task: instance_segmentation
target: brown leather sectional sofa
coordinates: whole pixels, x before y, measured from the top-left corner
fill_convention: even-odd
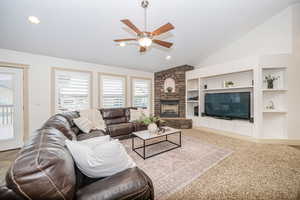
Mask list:
[[[82,174],[76,167],[71,155],[65,146],[64,142],[67,138],[81,140],[105,134],[99,130],[88,134],[82,133],[74,124],[72,119],[79,117],[78,112],[71,112],[63,114],[58,114],[50,118],[34,135],[21,150],[13,163],[7,173],[6,180],[6,185],[0,187],[0,200],[26,200],[24,199],[38,200],[114,200],[118,199],[127,200],[133,199],[138,200],[154,200],[154,194],[152,181],[142,170],[136,167],[124,171],[109,177],[98,179],[92,179]],[[132,128],[111,128],[111,135],[119,136],[127,134]],[[102,111],[108,119],[115,119],[116,114],[110,114],[115,112]],[[116,134],[117,130],[122,130],[122,134]]]
[[[122,139],[130,137],[132,132],[137,131],[144,130],[148,128],[144,125],[140,123],[136,122],[130,122],[130,109],[138,109],[133,107],[129,107],[127,108],[118,108],[104,109],[100,109],[100,111],[105,122],[107,127],[107,133],[105,134],[109,134],[112,137]]]

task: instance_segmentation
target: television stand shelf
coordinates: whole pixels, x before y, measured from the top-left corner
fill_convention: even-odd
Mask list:
[[[205,89],[203,90],[204,92],[209,91],[218,91],[227,90],[231,90],[246,89],[251,89],[254,87],[252,86],[239,86],[237,87],[233,87],[223,88],[219,88]]]

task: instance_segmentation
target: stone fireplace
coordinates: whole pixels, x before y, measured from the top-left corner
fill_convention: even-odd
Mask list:
[[[187,65],[183,65],[155,73],[154,78],[154,94],[155,104],[154,111],[155,115],[163,118],[167,123],[167,125],[171,126],[175,128],[191,128],[192,124],[191,120],[186,118],[186,82],[185,75],[186,71],[194,69],[194,67]]]
[[[160,116],[163,117],[179,117],[179,101],[177,100],[161,100],[161,107]]]

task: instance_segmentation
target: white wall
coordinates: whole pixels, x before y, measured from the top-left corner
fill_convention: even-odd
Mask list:
[[[261,75],[258,73],[260,69],[259,63],[261,62],[261,57],[267,55],[275,55],[282,54],[294,56],[293,62],[288,67],[288,106],[288,133],[286,138],[278,138],[281,139],[300,139],[300,127],[298,117],[300,112],[299,108],[300,96],[299,84],[300,66],[299,52],[300,46],[300,4],[296,4],[282,11],[254,29],[244,36],[231,44],[225,48],[221,49],[214,54],[210,56],[199,64],[200,68],[187,73],[187,78],[194,78],[202,76],[207,76],[233,72],[248,69],[253,69],[254,73],[254,81],[261,81]],[[209,122],[205,122],[204,123],[200,116],[197,120],[195,118],[196,126],[201,126],[204,124],[210,128],[216,128],[221,130],[235,132],[241,135],[251,134],[249,127],[244,130],[235,127],[239,126],[244,127],[241,123],[237,122],[233,123],[227,122],[226,123],[216,119],[209,119]],[[256,137],[260,137],[259,133],[262,131],[262,124],[256,123],[253,128],[252,136]],[[258,92],[254,91],[256,97],[253,103],[258,105],[262,104],[262,95]],[[255,117],[256,121],[262,121],[262,116],[256,112]],[[274,135],[274,139],[279,137]]]
[[[300,107],[300,77],[299,79],[300,73],[300,4],[296,4],[298,5],[293,6],[293,13],[292,17],[293,25],[293,55],[292,53],[293,59],[291,65],[291,66],[288,71],[288,90],[289,88],[288,105],[289,109],[288,116],[288,137],[291,138],[295,138],[300,139],[300,125],[299,121]]]
[[[128,96],[127,102],[129,106],[131,102],[130,95],[130,76],[147,77],[153,79],[153,73],[145,72],[141,71],[102,65],[57,58],[20,52],[3,49],[0,49],[0,62],[6,62],[22,64],[29,64],[29,75],[28,79],[29,85],[28,91],[29,89],[29,129],[31,133],[42,125],[51,115],[51,68],[56,67],[92,71],[93,73],[93,107],[99,107],[98,103],[99,99],[98,94],[99,94],[98,81],[98,72],[102,72],[116,74],[126,75],[128,80],[127,88]]]
[[[268,54],[283,54],[292,53],[292,20],[292,7],[289,7],[265,22],[255,28],[247,34],[238,40],[234,42],[225,48],[220,50],[214,54],[210,56],[198,65],[202,67],[213,66],[230,62],[241,60],[248,60],[245,62],[252,60],[261,55]]]

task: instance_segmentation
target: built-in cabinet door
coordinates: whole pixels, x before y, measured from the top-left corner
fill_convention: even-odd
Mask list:
[[[6,150],[20,148],[23,144],[23,84],[23,69],[12,68],[0,67],[0,151],[4,151]]]

